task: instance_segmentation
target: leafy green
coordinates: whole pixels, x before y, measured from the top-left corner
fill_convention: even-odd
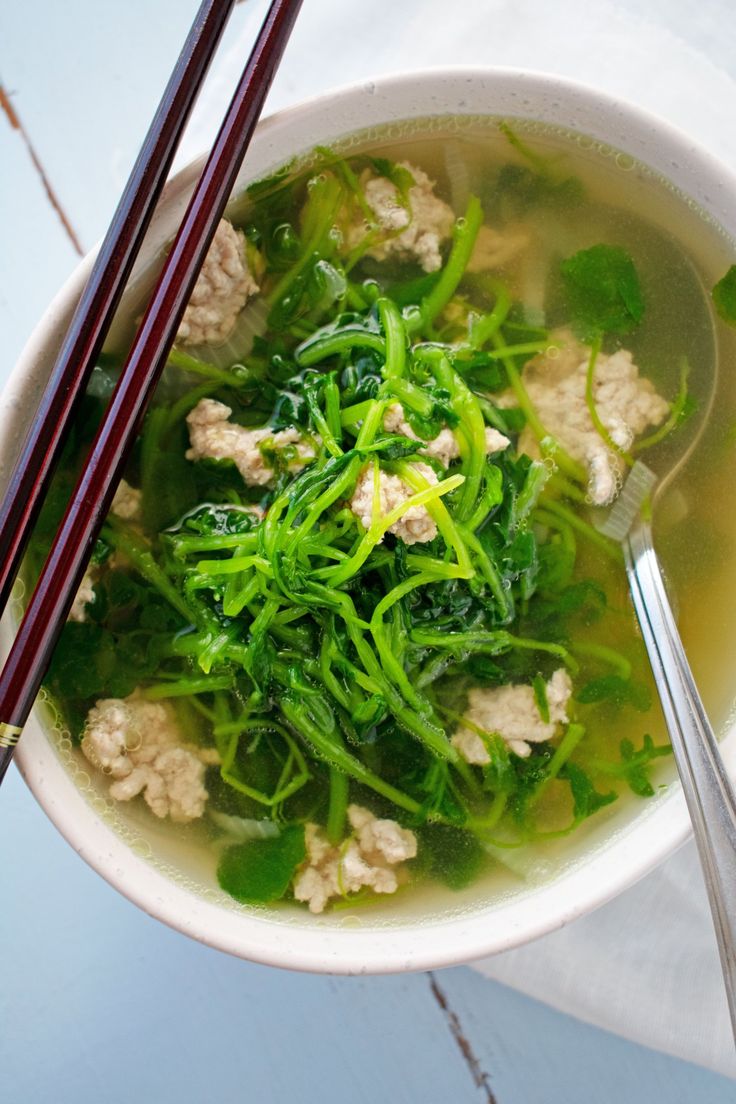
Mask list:
[[[459,890],[470,884],[488,863],[488,857],[475,835],[468,831],[442,824],[427,824],[419,830],[419,846],[422,851],[426,850],[426,859],[430,876],[455,890]]]
[[[549,724],[550,714],[545,680],[540,675],[535,675],[532,681],[533,690],[536,704],[543,722]]]
[[[513,767],[517,783],[510,793],[509,804],[515,820],[523,829],[528,830],[529,824],[528,818],[530,805],[542,786],[549,777],[550,766],[554,752],[547,743],[533,745],[531,754],[525,758],[514,757]]]
[[[457,352],[453,360],[453,365],[467,383],[476,391],[497,392],[501,391],[508,387],[508,378],[502,362],[499,358],[492,357],[486,352],[475,350]],[[504,411],[504,416],[508,416],[511,411]]]
[[[561,263],[561,268],[571,319],[575,327],[586,340],[602,334],[625,335],[640,323],[644,315],[645,305],[638,275],[632,259],[623,248],[600,244],[575,254]]]
[[[571,205],[580,203],[584,197],[584,188],[579,178],[572,176],[554,177],[545,171],[535,171],[527,166],[510,163],[503,166],[498,173],[494,194],[494,204],[497,208],[501,217],[508,219],[517,218],[536,208],[567,208]]]
[[[168,411],[161,406],[150,411],[145,421],[141,440],[142,468],[141,488],[143,492],[143,520],[148,531],[157,532],[169,526],[197,501],[196,477],[192,464],[185,459],[186,443],[182,426],[169,436],[165,432]]]
[[[736,266],[732,265],[721,279],[713,286],[712,297],[718,314],[729,326],[736,326]]]
[[[483,767],[485,787],[494,794],[508,794],[513,792],[518,784],[518,775],[512,759],[508,744],[501,737],[491,734],[484,742],[491,761]]]
[[[621,759],[619,763],[596,762],[596,768],[600,771],[623,779],[635,794],[642,797],[650,797],[655,793],[649,775],[649,769],[654,760],[672,753],[671,744],[655,745],[650,735],[646,734],[643,738],[641,749],[637,750],[629,739],[622,740],[620,744]]]
[[[146,649],[137,647],[134,638],[116,636],[99,625],[92,623],[66,622],[48,671],[47,680],[53,692],[66,699],[91,701],[99,697],[124,697],[130,694],[140,682],[151,675],[157,662]]]
[[[300,863],[304,861],[306,854],[303,826],[292,825],[284,828],[277,837],[256,840],[231,846],[224,851],[217,868],[217,876],[220,887],[241,903],[257,904],[274,902],[284,896]]]
[[[602,808],[616,800],[617,796],[613,791],[603,792],[598,791],[588,774],[579,766],[568,761],[559,772],[559,777],[567,780],[570,786],[574,804],[574,815],[576,822],[585,819],[592,815]]]
[[[671,745],[655,745],[651,737],[647,733],[643,738],[642,748],[637,752],[632,742],[627,739],[622,740],[620,746],[624,777],[633,792],[639,796],[648,797],[653,795],[654,790],[648,775],[648,766],[657,758],[673,754]]]
[[[523,159],[525,164],[508,163],[502,166],[498,173],[493,189],[494,201],[502,218],[514,218],[524,214],[536,207],[546,207],[567,209],[581,202],[586,194],[580,178],[562,172],[556,158],[542,155],[532,150],[506,122],[500,122],[499,128],[504,137]]]
[[[630,679],[624,679],[617,675],[607,675],[590,680],[576,693],[576,700],[582,704],[591,704],[609,700],[616,705],[630,704],[639,711],[646,712],[651,708],[651,694],[647,686],[643,684]]]
[[[420,303],[435,287],[439,278],[439,273],[431,273],[391,283],[385,291],[386,295],[401,308],[414,304]]]

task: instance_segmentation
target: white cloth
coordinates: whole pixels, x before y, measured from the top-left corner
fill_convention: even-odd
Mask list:
[[[445,64],[509,65],[560,73],[637,103],[674,122],[736,168],[736,130],[733,126],[733,108],[736,103],[736,34],[731,0],[706,0],[695,6],[687,0],[619,0],[462,0],[450,6],[443,0],[374,0],[365,6],[343,0],[312,0],[305,4],[269,100],[271,111],[339,84],[388,72]],[[653,874],[597,912],[529,946],[476,964],[480,971],[575,1016],[655,1048],[736,1077],[736,1066],[713,931],[694,849],[691,843]],[[265,6],[258,0],[198,109],[180,157],[183,162],[208,144]],[[319,65],[326,41],[330,46],[330,65]]]
[[[473,963],[480,972],[580,1019],[643,1044],[736,1078],[736,1057],[712,921],[694,844],[690,842],[659,868],[601,909],[527,946]]]

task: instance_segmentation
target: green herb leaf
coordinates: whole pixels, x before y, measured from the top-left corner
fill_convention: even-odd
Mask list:
[[[731,326],[736,326],[736,266],[732,265],[722,279],[717,282],[712,291],[712,297],[717,312],[721,319]]]
[[[544,678],[538,674],[533,677],[532,684],[535,701],[541,717],[544,723],[549,723],[550,716],[549,705],[547,695],[546,683]]]
[[[204,536],[227,536],[240,533],[249,533],[259,522],[259,516],[248,508],[224,504],[218,505],[208,503],[198,507],[184,517],[179,525],[167,532],[189,532]]]
[[[651,797],[655,792],[649,777],[649,767],[654,759],[671,754],[673,750],[669,744],[655,745],[650,735],[646,734],[643,738],[642,747],[637,751],[629,739],[622,740],[620,744],[621,761],[615,764],[598,762],[596,765],[597,769],[614,776],[624,779],[634,793],[642,797]]]
[[[99,697],[125,697],[131,693],[142,679],[150,674],[151,668],[143,655],[122,654],[118,641],[110,632],[91,622],[70,622],[65,624],[47,675],[50,688],[62,698],[90,700]]]
[[[574,802],[574,816],[576,821],[582,820],[592,815],[600,809],[616,800],[617,796],[614,792],[602,793],[597,791],[591,779],[583,769],[573,763],[567,762],[559,772],[559,777],[564,778],[569,782]]]
[[[646,734],[643,738],[642,748],[637,752],[632,742],[627,739],[621,741],[620,748],[624,775],[628,784],[634,793],[643,797],[653,796],[654,790],[648,775],[648,767],[655,758],[669,755],[673,752],[671,745],[655,745],[650,735]]]
[[[622,335],[631,331],[643,318],[645,306],[639,280],[633,261],[627,252],[619,247],[600,244],[575,254],[561,263],[561,268],[572,322],[583,338],[589,339],[604,333]]]
[[[500,793],[511,793],[518,785],[517,773],[512,762],[507,742],[497,735],[489,735],[485,742],[490,761],[484,768],[484,784],[486,789],[495,794]]]
[[[578,177],[570,176],[562,178],[553,177],[549,172],[542,171],[536,172],[525,166],[510,163],[500,168],[494,192],[494,202],[502,216],[509,219],[522,216],[535,207],[565,207],[579,204],[585,197],[584,187]]]
[[[641,712],[646,712],[651,706],[651,695],[647,685],[628,679],[624,679],[617,675],[610,675],[593,679],[586,683],[576,695],[576,700],[582,704],[591,704],[607,700],[611,701],[617,705],[629,704]]]
[[[138,445],[140,452],[140,486],[142,493],[141,509],[144,528],[152,532],[159,531],[172,523],[197,501],[196,488],[191,465],[185,458],[182,448],[186,437],[184,424],[179,424],[172,429],[169,425],[170,410],[162,403],[151,408],[146,415]]]
[[[425,849],[429,875],[455,890],[462,889],[473,881],[484,865],[488,861],[488,857],[477,839],[472,833],[451,826],[436,824],[429,824],[420,829],[420,850]]]
[[[220,887],[241,903],[268,903],[282,898],[289,886],[296,870],[306,854],[303,826],[288,826],[276,838],[256,840],[230,847],[224,852],[218,866],[217,875]]]

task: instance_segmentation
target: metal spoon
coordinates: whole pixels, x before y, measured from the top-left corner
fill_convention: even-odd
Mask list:
[[[714,734],[695,684],[672,613],[652,540],[649,522],[639,519],[622,543],[633,602],[654,676],[691,819],[715,926],[733,1030],[736,1039],[736,796],[727,775]]]
[[[713,374],[704,387],[698,424],[690,427],[688,439],[673,443],[677,453],[668,449],[660,453],[661,479],[639,461],[634,465],[620,496],[605,519],[597,524],[600,531],[622,543],[631,595],[656,684],[689,812],[714,920],[733,1031],[736,1040],[736,796],[730,782],[677,629],[653,543],[651,524],[642,514],[639,503],[656,487],[655,501],[683,467],[703,436],[715,398],[717,373]]]
[[[701,367],[688,382],[698,402],[698,415],[650,452],[648,460],[655,472],[637,460],[618,498],[606,516],[595,521],[598,530],[621,543],[632,599],[654,676],[692,824],[714,921],[733,1031],[736,1040],[736,799],[680,639],[653,544],[652,530],[649,519],[665,489],[673,483],[695,451],[709,426],[716,399],[719,372],[718,341],[711,305],[698,273],[691,267],[692,286],[700,292],[703,316],[710,324],[701,330],[703,340],[693,363]],[[644,513],[640,504],[649,500],[653,509]]]

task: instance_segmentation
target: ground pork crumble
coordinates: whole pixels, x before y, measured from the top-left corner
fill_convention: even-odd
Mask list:
[[[388,530],[408,545],[432,541],[437,535],[437,526],[424,505],[411,506]],[[349,506],[365,529],[370,529],[373,517],[374,493],[374,468],[368,464],[359,475]],[[378,475],[379,493],[379,517],[384,518],[416,492],[397,475],[380,470]],[[415,463],[410,466],[433,487],[439,482],[436,474],[432,468],[422,463]]]
[[[259,289],[248,267],[245,254],[245,237],[223,218],[218,226],[178,330],[177,341],[185,345],[219,345],[226,341],[234,326],[237,318],[246,303]]]
[[[136,524],[141,521],[142,491],[131,486],[126,480],[122,478],[115,493],[111,506],[110,512],[123,520]],[[91,563],[86,570],[67,618],[70,621],[80,623],[87,621],[87,606],[95,602],[95,586],[100,577],[100,566]],[[117,554],[111,560],[117,560]]]
[[[549,711],[549,721],[543,721],[532,685],[512,684],[490,688],[472,688],[468,696],[468,705],[463,717],[466,724],[461,725],[452,737],[451,742],[467,762],[476,765],[485,765],[492,761],[481,734],[498,735],[508,743],[510,749],[521,757],[528,757],[531,752],[530,744],[549,740],[556,734],[558,725],[568,722],[567,707],[572,691],[571,680],[566,670],[560,667],[546,684],[546,694]]]
[[[586,382],[590,349],[579,343],[567,330],[551,334],[555,346],[528,363],[523,374],[523,381],[531,401],[545,429],[554,436],[572,457],[585,465],[589,474],[589,496],[594,505],[607,505],[619,492],[624,465],[622,457],[607,445],[593,423],[586,401]],[[625,450],[648,428],[660,425],[669,414],[670,404],[657,393],[650,380],[642,378],[630,352],[622,349],[608,355],[599,353],[595,367],[593,394],[598,415],[615,445]],[[539,445],[528,427],[521,433],[518,451],[539,457]],[[508,398],[508,405],[516,401]]]
[[[183,742],[175,717],[166,704],[146,700],[136,692],[124,699],[103,699],[98,701],[88,714],[81,746],[83,753],[92,765],[111,779],[109,794],[114,801],[126,802],[141,794],[151,810],[159,818],[169,817],[174,822],[185,823],[202,816],[208,795],[203,782],[206,765],[220,762],[215,749],[199,748]]]
[[[472,273],[480,273],[502,267],[512,261],[528,247],[530,240],[526,232],[517,228],[509,228],[503,231],[484,225],[479,229],[472,254],[466,270]]]
[[[333,846],[318,825],[308,822],[305,832],[307,859],[295,878],[293,889],[296,900],[307,903],[311,912],[317,914],[323,912],[330,899],[355,893],[365,886],[380,894],[395,893],[405,873],[400,864],[417,855],[417,840],[413,832],[400,826],[396,821],[376,818],[369,810],[357,805],[349,805],[347,818],[354,833],[339,846]]]
[[[270,427],[248,428],[229,421],[232,411],[227,405],[211,399],[202,399],[187,416],[191,446],[185,454],[187,459],[196,461],[201,459],[232,460],[248,486],[267,486],[273,479],[275,474],[261,448],[265,445],[271,451],[290,450],[284,453],[290,473],[296,474],[315,458],[318,439],[306,439],[295,427],[274,431]]]
[[[407,162],[401,162],[400,166],[411,174],[415,184],[408,189],[407,206],[403,204],[396,185],[388,178],[366,169],[360,181],[367,202],[374,214],[377,228],[390,236],[367,249],[368,255],[378,260],[383,260],[390,256],[417,261],[426,272],[435,272],[442,266],[441,245],[451,234],[455,219],[453,209],[434,193],[434,183],[423,170]],[[362,222],[348,227],[346,234],[346,245],[351,249],[361,244],[373,229],[370,224]]]

